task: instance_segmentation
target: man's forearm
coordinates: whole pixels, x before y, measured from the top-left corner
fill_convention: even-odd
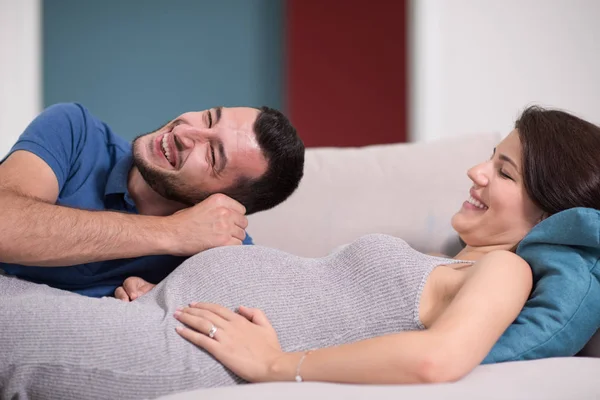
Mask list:
[[[167,253],[169,233],[165,230],[164,217],[143,216],[109,211],[87,211],[54,205],[21,196],[8,191],[0,191],[0,262],[37,266],[66,266],[112,259],[126,258]]]

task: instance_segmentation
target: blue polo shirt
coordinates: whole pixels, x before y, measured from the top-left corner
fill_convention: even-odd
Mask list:
[[[131,143],[118,136],[104,123],[95,117],[84,107],[78,104],[70,103],[53,105],[42,112],[25,130],[7,156],[18,150],[25,150],[35,154],[45,161],[55,173],[59,186],[59,194],[56,204],[69,207],[90,210],[112,210],[121,212],[138,213],[135,205],[128,192],[128,175],[133,163]],[[10,275],[14,275],[27,280],[75,292],[92,297],[112,296],[115,290],[128,276],[138,276],[152,283],[158,283],[184,261],[185,257],[161,255],[126,259],[120,259],[62,267],[37,267],[0,263],[0,268]],[[248,234],[243,244],[252,244],[252,240]]]

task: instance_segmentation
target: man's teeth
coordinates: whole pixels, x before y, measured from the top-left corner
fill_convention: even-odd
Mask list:
[[[482,203],[471,196],[470,196],[467,201],[469,203],[479,208],[484,210],[488,208],[487,206],[486,206]]]
[[[167,159],[170,163],[172,163],[172,159],[171,161],[170,156],[167,139],[168,134],[166,134],[163,136],[162,143],[162,149]]]

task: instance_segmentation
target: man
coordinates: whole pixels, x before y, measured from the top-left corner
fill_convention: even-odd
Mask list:
[[[131,275],[152,283],[159,282],[187,257],[210,248],[227,245],[251,244],[251,239],[246,234],[247,220],[245,215],[271,208],[283,201],[296,189],[303,174],[304,146],[286,117],[271,108],[216,108],[183,114],[154,132],[136,138],[132,144],[114,134],[111,129],[79,104],[59,104],[47,108],[27,127],[0,166],[0,268],[6,273],[32,281],[94,297],[109,296]]]

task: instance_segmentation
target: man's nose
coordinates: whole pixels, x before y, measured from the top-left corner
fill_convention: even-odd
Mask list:
[[[181,145],[187,148],[192,148],[197,144],[206,142],[209,140],[210,134],[206,129],[192,127],[188,125],[177,125],[173,130],[174,135],[176,136]]]

